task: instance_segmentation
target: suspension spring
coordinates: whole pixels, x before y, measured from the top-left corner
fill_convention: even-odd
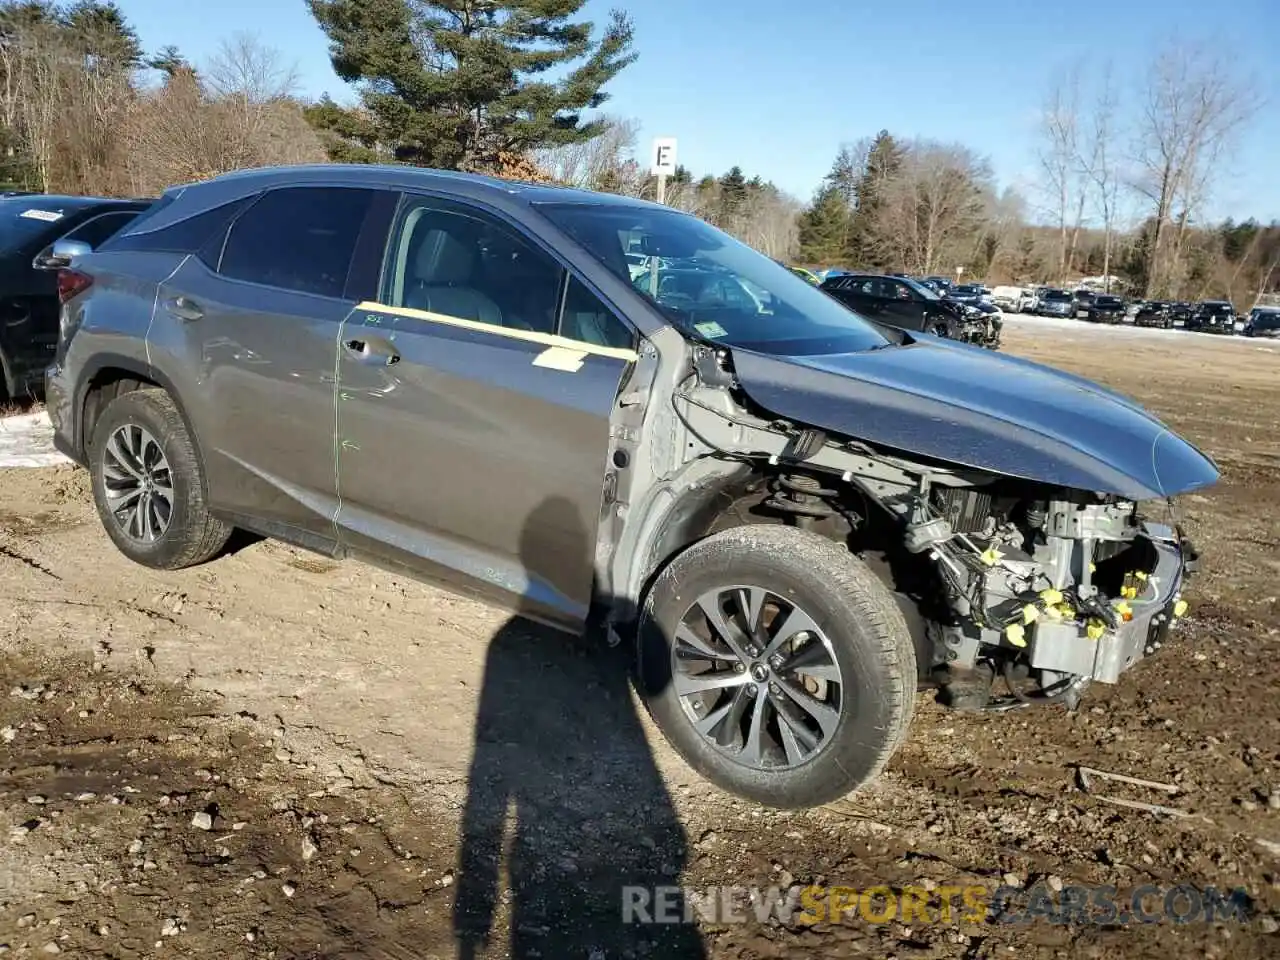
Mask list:
[[[797,523],[807,523],[828,518],[838,513],[827,501],[837,496],[837,490],[822,487],[820,480],[807,475],[791,474],[778,476],[772,483],[772,495],[764,502],[766,507],[796,517]]]

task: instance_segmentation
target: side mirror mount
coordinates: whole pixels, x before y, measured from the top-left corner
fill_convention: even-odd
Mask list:
[[[35,257],[32,265],[35,270],[57,270],[69,266],[73,260],[92,252],[92,248],[87,242],[67,239],[60,239]]]

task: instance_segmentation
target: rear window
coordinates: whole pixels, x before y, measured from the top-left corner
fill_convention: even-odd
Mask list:
[[[1119,297],[1105,296],[1098,296],[1095,301],[1097,305],[1107,307],[1123,306],[1123,302]]]
[[[1059,290],[1048,290],[1043,295],[1044,299],[1052,301],[1065,301],[1071,299],[1071,295],[1065,291]]]

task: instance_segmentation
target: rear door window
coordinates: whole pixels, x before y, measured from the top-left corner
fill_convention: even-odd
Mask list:
[[[376,192],[370,189],[338,187],[301,187],[270,190],[234,221],[224,244],[217,270],[223,277],[309,294],[337,298],[343,297],[355,249]]]

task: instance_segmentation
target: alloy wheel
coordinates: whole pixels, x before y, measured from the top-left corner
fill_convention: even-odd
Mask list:
[[[696,731],[721,754],[755,769],[782,770],[803,764],[817,756],[829,743],[842,715],[844,680],[831,643],[809,614],[790,600],[756,585],[736,585],[708,591],[696,599],[681,619],[672,644],[672,681],[684,712]]]
[[[170,466],[158,441],[148,430],[135,424],[125,424],[115,430],[104,447],[102,470],[105,497],[108,510],[123,533],[138,543],[153,543],[163,536],[171,522],[174,498]]]

